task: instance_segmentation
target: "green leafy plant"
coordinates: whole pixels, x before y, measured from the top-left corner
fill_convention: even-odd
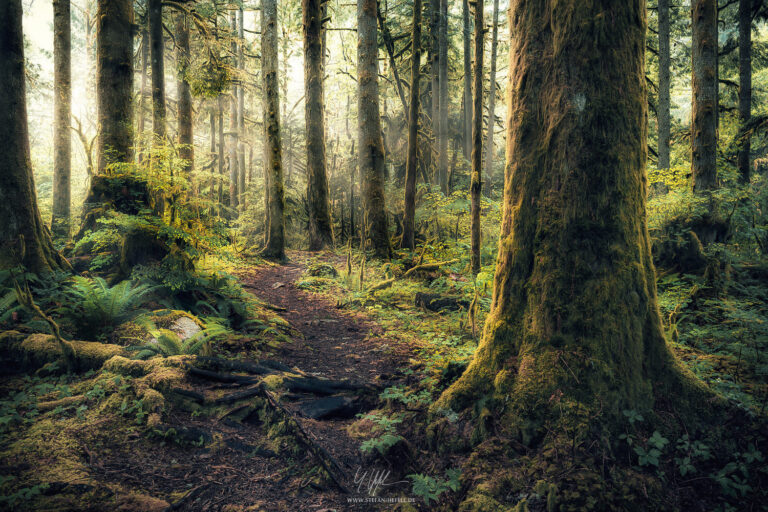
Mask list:
[[[360,445],[360,450],[365,453],[370,453],[376,450],[382,455],[386,454],[389,449],[404,438],[396,433],[396,425],[402,422],[401,418],[375,414],[369,414],[359,416],[365,419],[372,421],[376,426],[375,428],[377,432],[381,432],[381,435],[365,441]]]
[[[412,493],[424,499],[426,505],[429,505],[431,501],[437,502],[440,495],[449,490],[455,492],[460,489],[460,484],[459,480],[461,475],[461,469],[448,469],[445,474],[447,479],[441,480],[422,474],[411,474],[406,477],[412,480]]]
[[[153,290],[150,286],[141,284],[135,286],[129,281],[124,281],[110,288],[104,279],[98,277],[91,279],[76,275],[72,280],[72,285],[69,292],[73,304],[63,308],[63,313],[71,319],[77,327],[79,333],[88,336],[96,336],[103,335],[107,330],[134,318],[143,311],[139,307],[146,301],[147,297]]]
[[[159,328],[152,322],[146,319],[142,319],[138,323],[145,327],[152,338],[148,341],[142,344],[129,347],[129,350],[133,350],[138,352],[136,356],[139,359],[145,359],[158,355],[165,357],[184,354],[189,355],[208,354],[210,341],[219,337],[231,334],[230,330],[223,325],[214,321],[209,321],[202,330],[185,339],[181,338],[179,334],[169,329]]]

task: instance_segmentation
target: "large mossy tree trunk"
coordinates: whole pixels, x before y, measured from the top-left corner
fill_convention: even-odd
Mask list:
[[[54,26],[54,169],[51,231],[57,237],[68,238],[70,230],[71,176],[71,100],[72,96],[71,83],[71,9],[69,0],[53,0]]]
[[[133,82],[133,0],[98,0],[97,29],[98,60],[97,65],[97,84],[99,135],[99,159],[98,170],[101,175],[110,164],[131,162],[133,153],[133,111],[132,104]]]
[[[693,190],[699,194],[717,188],[717,138],[718,116],[718,29],[717,25],[718,7],[716,0],[692,0],[692,45],[691,49],[692,67],[692,108],[691,133]]]
[[[474,8],[475,38],[474,36],[475,49],[473,77],[474,82],[473,87],[474,92],[473,101],[473,130],[472,134],[473,142],[471,163],[472,165],[470,185],[470,205],[471,271],[475,277],[481,269],[480,253],[481,245],[480,216],[483,162],[483,72],[484,36],[483,0],[476,0]],[[490,124],[489,129],[494,128]]]
[[[176,53],[177,75],[177,91],[178,99],[177,114],[179,153],[179,157],[184,160],[187,171],[192,171],[194,167],[193,120],[192,98],[189,84],[186,76],[190,63],[190,33],[189,20],[186,13],[179,13],[176,18]]]
[[[751,37],[752,23],[752,0],[740,0],[738,13],[739,23],[739,96],[738,108],[740,123],[742,131],[751,118],[752,88],[752,41]],[[749,136],[745,136],[739,145],[738,160],[738,167],[742,181],[746,183],[750,182],[750,163],[751,142]]]
[[[333,234],[330,214],[329,189],[326,166],[324,84],[323,31],[323,10],[321,0],[303,0],[304,75],[305,81],[305,111],[307,146],[307,199],[309,210],[309,250],[316,251],[333,244]]]
[[[494,146],[494,135],[496,120],[495,110],[496,92],[496,79],[498,44],[498,32],[499,0],[494,0],[493,7],[490,71],[488,114],[488,125],[485,146],[485,158],[484,162],[486,189],[486,194],[490,196],[493,174],[493,163],[495,151]]]
[[[22,9],[21,0],[4,0],[0,5],[0,91],[0,139],[5,144],[0,154],[0,216],[3,220],[3,228],[0,233],[0,269],[8,269],[21,264],[29,271],[39,273],[69,268],[68,264],[54,249],[49,231],[43,222],[39,213],[30,155],[27,118],[24,43],[22,28]]]
[[[467,370],[432,407],[434,413],[449,407],[458,411],[477,404],[498,405],[501,430],[529,445],[545,434],[544,421],[557,432],[559,422],[575,418],[603,421],[617,420],[624,409],[646,410],[654,404],[654,390],[684,392],[686,381],[667,348],[662,332],[646,217],[646,166],[647,108],[644,61],[646,19],[645,0],[617,0],[585,4],[577,0],[513,0],[510,9],[510,81],[507,94],[507,148],[503,216],[492,302],[482,339]]]
[[[281,260],[285,259],[284,215],[284,197],[282,159],[280,132],[280,108],[278,74],[278,48],[277,7],[276,0],[263,0],[261,17],[262,55],[262,72],[264,83],[265,149],[265,174],[267,186],[267,205],[266,244],[261,254],[267,258]]]
[[[658,56],[659,60],[658,79],[658,99],[657,114],[658,136],[658,169],[668,169],[670,165],[670,76],[671,59],[670,54],[670,35],[669,0],[658,0]]]
[[[164,44],[162,0],[148,0],[148,15],[150,46],[151,72],[153,112],[153,130],[155,137],[162,140],[166,135],[166,125],[165,71],[164,58]]]
[[[388,229],[388,221],[385,203],[385,183],[384,154],[379,107],[377,25],[377,0],[357,0],[358,44],[358,91],[359,165],[363,183],[364,219],[365,233],[375,257],[388,258],[391,253]]]
[[[406,168],[403,228],[401,243],[402,248],[415,249],[415,231],[416,187],[418,168],[418,140],[421,48],[421,16],[422,4],[421,0],[414,0],[411,44],[412,48],[411,65],[411,81],[408,125],[409,129]]]

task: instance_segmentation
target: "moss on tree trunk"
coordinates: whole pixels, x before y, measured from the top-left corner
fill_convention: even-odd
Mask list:
[[[54,18],[54,181],[51,230],[58,237],[68,238],[70,229],[71,175],[71,135],[70,131],[71,105],[71,13],[69,0],[53,0]]]
[[[421,0],[415,0],[413,7],[413,17],[411,42],[412,46],[411,67],[411,80],[409,114],[408,151],[406,166],[403,230],[401,248],[415,249],[415,210],[416,186],[418,167],[418,132],[421,48],[421,14],[422,4]]]
[[[699,193],[714,189],[717,185],[717,161],[718,93],[718,35],[717,20],[718,6],[716,0],[692,0],[692,44],[691,48],[692,70],[692,106],[691,135],[693,187],[695,192]]]
[[[507,154],[505,173],[504,210],[491,309],[479,347],[466,372],[433,404],[433,413],[443,408],[464,409],[487,397],[502,411],[502,427],[528,444],[535,441],[545,421],[599,411],[601,420],[620,417],[623,409],[647,410],[654,405],[654,390],[692,399],[699,384],[684,375],[668,350],[662,333],[646,218],[646,97],[644,59],[646,19],[644,0],[599,2],[516,0],[509,13],[511,37]]]
[[[24,45],[22,29],[22,8],[20,0],[7,0],[0,3],[0,91],[0,139],[5,145],[0,154],[0,216],[3,220],[3,227],[0,233],[0,268],[6,269],[22,264],[28,270],[36,273],[68,268],[68,264],[53,247],[49,230],[43,223],[39,212],[31,162],[27,119]]]

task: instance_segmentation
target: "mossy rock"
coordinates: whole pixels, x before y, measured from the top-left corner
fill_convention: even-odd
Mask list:
[[[338,272],[336,268],[332,265],[328,263],[321,262],[319,263],[313,263],[308,266],[306,272],[309,276],[318,277],[326,277],[333,278],[338,276]]]
[[[23,365],[32,368],[39,368],[62,358],[62,351],[54,336],[39,333],[28,336],[19,346],[19,352]],[[84,371],[100,368],[105,362],[115,356],[126,355],[124,348],[118,345],[97,342],[81,341],[74,340],[69,342],[74,347],[77,370]]]

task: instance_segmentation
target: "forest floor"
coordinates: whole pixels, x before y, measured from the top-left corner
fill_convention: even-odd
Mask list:
[[[279,367],[307,377],[354,383],[354,389],[326,392],[294,390],[280,395],[280,404],[296,419],[308,442],[285,441],[286,424],[268,420],[239,401],[232,408],[216,415],[198,414],[174,407],[164,415],[162,430],[149,435],[140,427],[126,426],[126,420],[110,415],[90,421],[87,428],[75,418],[34,423],[20,443],[32,441],[42,427],[52,445],[71,453],[53,453],[37,463],[59,468],[38,485],[23,489],[15,504],[40,502],[59,510],[220,510],[229,512],[271,510],[368,510],[381,507],[373,501],[395,495],[406,504],[420,499],[407,497],[411,482],[383,458],[361,452],[357,430],[370,431],[371,423],[360,416],[377,406],[379,392],[403,381],[403,369],[412,353],[410,344],[393,339],[365,313],[341,309],[330,296],[305,291],[296,286],[306,271],[309,254],[293,251],[287,264],[242,265],[236,274],[243,287],[291,325],[291,339],[276,346],[270,355]],[[207,395],[241,389],[238,384],[189,378],[186,392]],[[6,451],[0,474],[36,473],[28,453],[8,456]],[[0,380],[0,392],[11,395],[22,385],[17,377]],[[62,469],[62,458],[70,461],[74,473],[68,476]],[[331,254],[324,257],[340,267],[342,259]],[[391,502],[382,508],[393,509]]]

